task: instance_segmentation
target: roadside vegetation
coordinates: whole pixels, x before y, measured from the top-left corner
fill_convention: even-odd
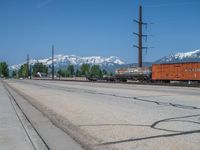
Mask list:
[[[38,62],[39,63],[35,63],[33,66],[33,68],[32,66],[30,70],[33,70],[32,73],[33,76],[37,76],[38,74],[37,73],[39,72],[43,74],[45,76],[47,76],[48,72],[48,68],[45,64],[44,66],[43,64]]]
[[[22,65],[18,71],[18,76],[19,78],[23,78],[28,77],[28,68],[27,64],[23,64],[25,65]]]
[[[18,70],[14,70],[9,73],[8,64],[5,62],[0,62],[0,77],[9,77],[9,76],[13,78],[29,78],[30,76],[37,77],[44,77],[51,76],[51,69],[49,70],[48,66],[44,65],[41,63],[36,63],[32,66],[31,64],[28,68],[28,65],[26,64],[21,65],[20,69]],[[105,75],[108,75],[108,72],[105,70],[103,68],[103,71],[99,65],[96,65],[82,64],[80,68],[75,68],[74,65],[68,65],[66,69],[60,69],[57,71],[56,72],[57,77],[80,77],[97,78],[101,78]]]
[[[32,67],[30,64],[29,69],[27,65],[28,64],[23,64],[18,71],[17,73],[17,71],[13,71],[12,73],[12,77],[21,78],[28,78],[30,75],[35,77],[36,75],[37,77],[39,72],[40,74],[38,75],[44,74],[42,75],[47,76],[48,72],[48,67],[44,65],[43,64],[38,62],[39,63],[35,63]]]
[[[66,70],[64,69],[62,69],[58,70],[57,75],[59,77],[82,77],[97,78],[101,78],[104,76],[102,75],[107,75],[107,71],[106,70],[102,70],[100,66],[98,65],[94,65],[90,66],[89,64],[82,64],[80,68],[79,69],[75,69],[73,65],[69,65]]]
[[[6,79],[9,75],[9,73],[8,64],[5,62],[0,62],[0,77],[6,77]]]

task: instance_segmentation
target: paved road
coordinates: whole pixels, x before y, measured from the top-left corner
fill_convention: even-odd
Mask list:
[[[4,82],[0,82],[0,87],[2,88],[1,92],[2,92],[3,99],[0,101],[3,112],[2,118],[0,118],[0,122],[4,126],[0,126],[0,131],[2,130],[0,138],[0,150],[3,149],[7,150],[8,149],[25,149],[30,150],[28,149],[39,150],[78,150],[83,150],[83,148],[67,134],[62,129],[54,125],[48,117],[48,116],[44,115],[42,111],[40,111],[29,102],[24,96],[19,93],[15,92],[9,85]],[[5,101],[6,99],[6,103],[2,103]],[[7,128],[3,127],[7,125]]]
[[[49,117],[51,121],[66,132],[83,146],[87,149],[121,149],[156,150],[154,149],[163,150],[177,150],[200,149],[200,88],[174,87],[135,85],[96,83],[74,82],[43,81],[15,80],[11,80],[6,82],[27,98],[32,104]]]
[[[21,149],[30,150],[37,150],[35,149],[47,150],[46,146],[28,121],[15,102],[9,94],[4,87],[2,82],[0,81],[0,132],[0,150],[23,150]]]

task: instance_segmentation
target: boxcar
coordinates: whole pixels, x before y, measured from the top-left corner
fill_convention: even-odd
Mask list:
[[[166,64],[156,64],[152,65],[152,80],[167,81],[200,81],[200,62],[191,62],[189,63],[184,63]]]

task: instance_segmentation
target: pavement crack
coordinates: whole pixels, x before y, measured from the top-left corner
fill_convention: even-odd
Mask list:
[[[182,109],[199,110],[200,108],[198,107],[186,105],[179,104],[168,102],[161,102],[154,100],[150,100],[138,97],[132,97],[114,94],[112,94],[101,92],[94,91],[90,90],[86,90],[75,88],[69,88],[68,86],[68,89],[58,86],[52,86],[47,83],[43,84],[37,83],[30,83],[37,86],[41,86],[41,87],[54,89],[61,90],[67,92],[77,92],[77,90],[80,92],[87,93],[95,95],[99,95],[110,96],[120,98],[129,99],[133,99],[135,101],[140,101],[149,103],[153,103],[160,106],[169,106]],[[31,84],[24,81],[20,81],[26,84]],[[166,96],[165,94],[164,96]]]

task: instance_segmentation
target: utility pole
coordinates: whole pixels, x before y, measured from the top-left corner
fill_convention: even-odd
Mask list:
[[[32,65],[30,63],[30,79],[32,79]]]
[[[52,45],[52,80],[54,80],[54,45]]]
[[[142,45],[143,47],[142,43],[143,45],[142,36],[142,22],[143,24],[142,19],[142,7],[140,4],[139,9],[139,39],[138,43],[139,47],[138,48],[138,66],[141,67],[142,67]]]
[[[145,49],[147,49],[147,47],[143,47],[143,37],[146,37],[147,39],[147,35],[143,35],[143,25],[146,25],[147,27],[147,23],[144,23],[142,19],[142,6],[140,3],[139,10],[139,20],[134,20],[134,23],[135,21],[138,25],[138,33],[133,33],[138,36],[138,45],[134,45],[134,47],[138,48],[138,67],[143,67],[143,59],[142,61],[143,57],[142,57],[143,55],[142,50]]]
[[[29,72],[30,74],[29,70],[30,72],[29,67],[29,55],[27,55],[27,76],[29,79],[29,74],[30,76]]]

